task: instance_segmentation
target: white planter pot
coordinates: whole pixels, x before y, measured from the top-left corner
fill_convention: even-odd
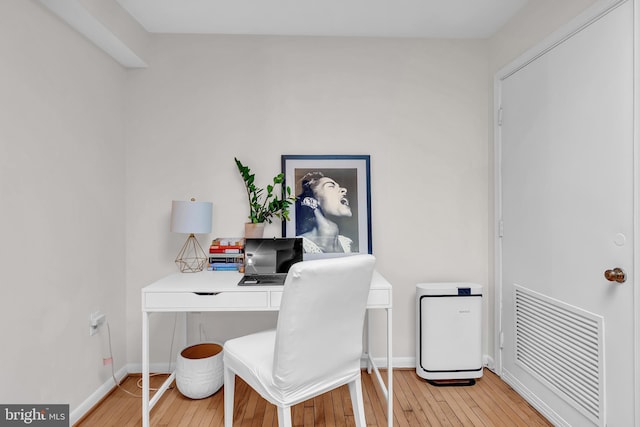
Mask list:
[[[180,392],[185,396],[192,399],[201,399],[210,396],[219,390],[223,384],[223,349],[221,345],[213,343],[201,343],[186,348],[177,356],[176,375],[176,384]]]

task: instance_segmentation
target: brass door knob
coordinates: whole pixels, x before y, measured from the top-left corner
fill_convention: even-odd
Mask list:
[[[613,282],[624,283],[626,280],[626,273],[620,268],[615,268],[611,270],[606,270],[604,273],[604,277],[609,281]]]

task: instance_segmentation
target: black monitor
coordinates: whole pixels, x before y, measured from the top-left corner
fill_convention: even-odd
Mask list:
[[[303,257],[302,238],[266,238],[262,239],[248,238],[245,241],[245,274],[264,274],[287,273],[289,269],[294,263],[302,261]]]

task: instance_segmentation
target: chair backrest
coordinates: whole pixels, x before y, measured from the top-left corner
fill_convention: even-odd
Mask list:
[[[299,262],[291,267],[286,280],[278,318],[274,359],[274,383],[285,392],[291,392],[304,385],[349,373],[359,368],[362,351],[362,335],[367,302],[375,261],[373,255],[354,255],[352,256]]]

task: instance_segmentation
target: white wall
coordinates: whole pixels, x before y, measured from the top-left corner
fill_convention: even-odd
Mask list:
[[[527,2],[523,8],[499,31],[490,38],[490,63],[492,76],[500,69],[534,46],[589,7],[598,1],[598,0],[536,0]],[[610,0],[599,0],[605,3]]]
[[[0,204],[0,314],[2,350],[0,354],[0,403],[70,403],[72,411],[111,377],[110,368],[101,366],[106,352],[106,330],[90,338],[88,318],[90,312],[99,308],[106,314],[111,326],[117,371],[125,365],[124,186],[125,171],[122,112],[125,72],[108,57],[34,2],[19,0],[0,1]]]
[[[213,236],[240,236],[248,213],[243,185],[233,161],[234,155],[250,166],[264,184],[280,171],[281,154],[371,154],[373,245],[379,269],[394,286],[394,355],[399,358],[414,358],[414,295],[417,282],[466,280],[487,285],[487,187],[488,54],[485,41],[465,41],[223,36],[169,36],[158,36],[144,57],[150,68],[132,72],[128,82],[127,143],[127,259],[128,361],[140,361],[140,288],[176,269],[172,261],[186,236],[169,233],[170,200],[193,197],[214,202],[213,234],[199,238],[206,245]],[[173,315],[152,316],[152,362],[168,361]],[[254,316],[242,315],[231,324],[210,323],[206,329],[211,338],[223,339],[246,330],[235,325],[240,320],[256,324]],[[383,355],[384,328],[377,328],[377,355]],[[280,236],[280,227],[273,225],[266,234]],[[264,327],[262,320],[255,328]]]

